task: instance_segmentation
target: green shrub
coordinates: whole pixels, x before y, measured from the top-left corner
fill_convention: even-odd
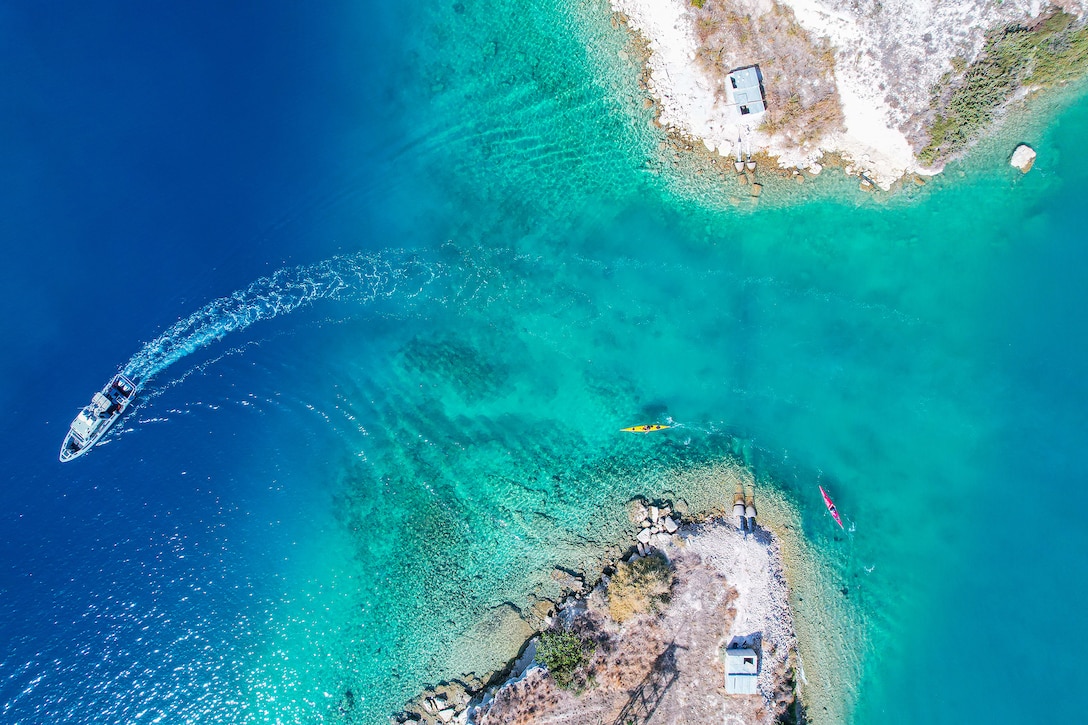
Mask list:
[[[595,649],[595,643],[581,638],[573,633],[564,631],[560,632],[542,632],[540,644],[537,650],[536,658],[547,667],[556,683],[565,690],[574,687],[576,674],[589,660]]]
[[[1088,27],[1075,22],[1072,15],[1059,11],[1032,27],[1009,26],[990,35],[981,57],[969,66],[958,84],[948,93],[946,80],[935,92],[934,105],[939,111],[929,131],[929,143],[919,154],[919,159],[926,164],[944,160],[964,149],[992,123],[995,113],[1020,88],[1028,86],[1045,87],[1082,77],[1088,70]]]

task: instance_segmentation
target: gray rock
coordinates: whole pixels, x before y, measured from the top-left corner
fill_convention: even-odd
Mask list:
[[[642,529],[637,536],[638,541],[644,544],[649,544],[651,540],[652,532],[648,529]]]
[[[456,714],[455,710],[451,708],[447,708],[442,710],[438,712],[438,717],[443,723],[447,723],[451,722]]]
[[[670,517],[666,516],[663,522],[664,528],[667,533],[672,534],[678,530],[678,526],[674,520]]]

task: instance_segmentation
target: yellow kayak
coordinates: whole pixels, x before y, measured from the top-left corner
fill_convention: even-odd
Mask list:
[[[671,426],[656,424],[652,424],[650,425],[642,425],[629,427],[621,429],[621,432],[634,432],[645,433],[667,429]]]

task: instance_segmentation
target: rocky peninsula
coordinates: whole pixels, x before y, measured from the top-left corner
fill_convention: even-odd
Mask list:
[[[651,712],[659,722],[713,722],[732,715],[738,722],[797,722],[802,715],[797,682],[801,669],[779,538],[763,526],[741,529],[734,519],[687,520],[667,502],[635,500],[627,506],[635,537],[626,555],[604,566],[601,579],[589,587],[578,574],[559,572],[570,594],[544,615],[534,622],[540,632],[527,641],[519,659],[503,672],[442,685],[423,694],[395,718],[400,722],[497,724],[643,721]],[[726,686],[726,651],[742,649],[756,654],[749,694],[732,694]]]
[[[743,162],[754,156],[770,156],[783,168],[819,173],[824,163],[839,163],[866,182],[887,189],[903,176],[934,175],[999,123],[1011,104],[1040,89],[1081,78],[1088,69],[1088,33],[1085,0],[1065,0],[1055,5],[1028,0],[994,3],[987,0],[856,0],[847,4],[821,0],[609,0],[615,13],[648,49],[646,85],[657,106],[658,123],[688,143],[700,142],[712,153]],[[745,104],[730,73],[745,68],[758,69],[762,104]]]

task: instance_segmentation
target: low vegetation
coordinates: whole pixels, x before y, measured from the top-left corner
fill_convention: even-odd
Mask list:
[[[827,38],[814,38],[798,24],[792,9],[776,2],[769,5],[768,11],[753,15],[751,5],[740,0],[697,0],[691,2],[699,47],[697,59],[709,78],[716,80],[724,102],[726,77],[732,69],[758,64],[763,77],[767,108],[761,130],[790,139],[794,143],[812,142],[843,128],[843,114],[834,75],[835,53]]]
[[[537,652],[536,658],[547,667],[556,684],[565,689],[572,689],[577,681],[577,676],[590,659],[595,649],[595,643],[591,640],[586,640],[571,632],[565,631],[543,632]]]
[[[951,74],[935,88],[931,105],[938,112],[930,128],[928,144],[919,152],[919,159],[926,164],[942,162],[963,151],[990,126],[1003,105],[1022,88],[1045,87],[1083,77],[1088,71],[1088,28],[1069,14],[1059,11],[1029,27],[1014,25],[1003,28],[990,36],[980,57],[972,64],[954,63],[954,68],[963,73],[958,78]]]
[[[669,564],[663,556],[657,554],[640,558],[632,562],[620,562],[608,585],[607,593],[609,613],[614,620],[621,623],[638,614],[645,613],[655,614],[661,611],[669,602],[673,579],[673,572]]]

